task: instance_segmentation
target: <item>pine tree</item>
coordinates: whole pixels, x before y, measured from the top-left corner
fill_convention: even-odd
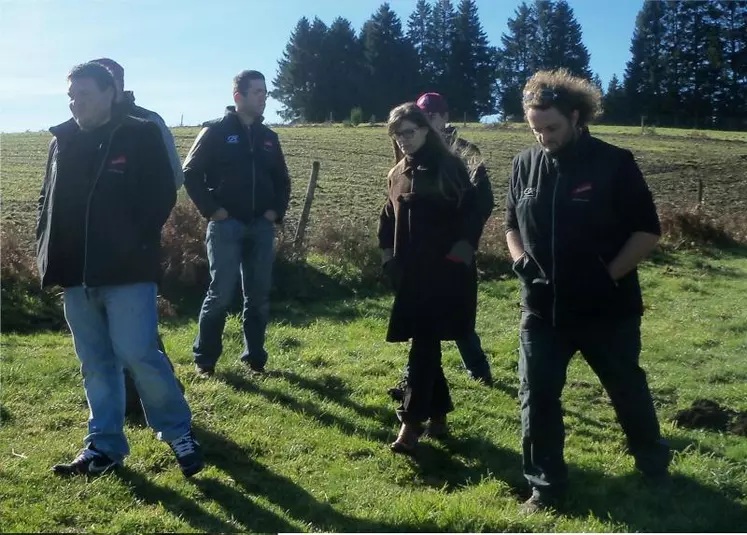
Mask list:
[[[273,83],[275,88],[270,95],[282,103],[283,107],[279,114],[285,120],[297,120],[302,118],[309,104],[309,96],[312,90],[314,74],[311,68],[310,47],[311,39],[311,27],[307,17],[301,17],[292,33],[281,58],[278,62],[278,71]]]
[[[436,91],[447,92],[444,88],[448,88],[450,84],[449,64],[454,40],[454,21],[455,15],[453,5],[450,0],[436,0],[427,25],[425,52],[433,68],[432,72],[433,76],[431,82],[434,87],[429,89]]]
[[[736,128],[747,129],[747,1],[741,0],[737,1],[725,0],[717,3],[722,12],[721,23],[722,31],[720,37],[724,57],[721,87],[723,92],[722,98],[717,105],[717,112],[721,125],[726,128]]]
[[[603,98],[603,112],[602,121],[607,124],[629,124],[630,118],[626,112],[626,101],[625,92],[616,74],[611,79]]]
[[[348,118],[352,107],[362,107],[365,103],[364,87],[362,82],[364,71],[362,47],[350,22],[346,19],[338,17],[333,22],[326,34],[323,48],[324,68],[324,90],[328,96],[326,113],[331,114],[333,120],[338,121]]]
[[[449,84],[444,88],[453,117],[463,117],[464,113],[469,120],[478,120],[480,116],[493,113],[495,108],[494,90],[495,72],[494,60],[495,52],[490,46],[487,37],[482,27],[474,0],[461,0],[454,20],[454,32],[448,71],[450,75]]]
[[[624,80],[625,91],[628,102],[628,110],[635,118],[645,114],[649,123],[657,123],[660,113],[660,97],[664,92],[665,73],[664,68],[666,58],[663,45],[665,32],[664,20],[666,5],[662,2],[654,0],[645,0],[644,4],[637,16],[630,49],[632,58],[627,62]]]
[[[538,66],[532,52],[532,46],[536,24],[534,11],[523,1],[516,9],[514,17],[508,20],[508,33],[504,33],[501,38],[502,46],[497,52],[496,57],[498,85],[497,91],[499,108],[505,118],[521,118],[523,115],[521,99],[521,91],[528,78],[537,70]]]
[[[545,51],[546,56],[551,59],[550,64],[545,66],[551,68],[565,68],[572,74],[587,79],[591,79],[592,75],[589,65],[590,58],[588,50],[583,43],[581,26],[576,20],[572,9],[565,0],[558,0],[552,7],[549,29],[549,50]]]
[[[366,85],[366,113],[370,112],[381,121],[386,117],[391,108],[404,102],[413,100],[418,86],[417,53],[411,43],[404,36],[400,20],[390,7],[388,3],[384,3],[379,9],[363,26],[360,39],[363,46],[365,62],[367,71],[365,79]]]
[[[417,93],[421,93],[426,91],[433,87],[435,83],[435,67],[432,60],[428,54],[428,26],[432,13],[432,9],[427,0],[418,0],[415,9],[408,19],[408,23],[407,38],[415,49],[418,59],[418,67],[420,75],[420,84],[417,88]]]

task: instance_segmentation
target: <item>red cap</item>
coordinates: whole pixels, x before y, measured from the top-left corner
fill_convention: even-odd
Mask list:
[[[426,113],[437,113],[443,115],[448,113],[448,107],[444,98],[438,93],[430,92],[422,95],[417,100],[416,104],[420,109]]]

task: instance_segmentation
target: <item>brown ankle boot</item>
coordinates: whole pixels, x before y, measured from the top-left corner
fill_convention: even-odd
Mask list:
[[[401,427],[397,439],[390,445],[393,452],[409,454],[412,453],[415,449],[422,431],[421,426],[414,424],[403,423]]]

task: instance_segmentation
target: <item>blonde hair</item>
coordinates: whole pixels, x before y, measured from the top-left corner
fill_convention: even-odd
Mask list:
[[[569,117],[574,110],[578,111],[578,126],[582,127],[587,125],[599,116],[602,111],[602,95],[600,89],[588,80],[571,75],[566,69],[549,70],[539,71],[532,76],[524,86],[522,103],[525,116],[530,109],[547,109],[555,106],[564,116]]]

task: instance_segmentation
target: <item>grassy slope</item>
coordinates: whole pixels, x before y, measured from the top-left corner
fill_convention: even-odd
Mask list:
[[[61,481],[48,472],[49,465],[74,455],[85,432],[86,404],[70,339],[67,335],[3,336],[1,375],[3,411],[0,432],[0,531],[288,531],[311,530],[378,531],[398,530],[501,531],[733,531],[747,527],[747,438],[725,434],[677,429],[670,423],[675,411],[704,396],[739,410],[747,410],[747,315],[743,300],[747,292],[747,259],[722,253],[711,257],[677,253],[647,264],[642,274],[649,309],[644,323],[643,359],[666,434],[677,451],[674,462],[675,486],[671,495],[658,495],[643,485],[635,474],[612,410],[595,377],[579,357],[572,363],[566,391],[567,457],[571,467],[572,497],[568,512],[524,517],[518,513],[519,496],[524,490],[520,469],[516,368],[518,284],[512,280],[488,282],[481,287],[478,329],[490,354],[497,383],[492,390],[467,381],[451,343],[444,360],[457,408],[453,418],[453,438],[443,443],[425,441],[415,460],[392,455],[386,447],[398,428],[385,389],[396,381],[407,348],[383,343],[389,300],[387,296],[312,304],[276,303],[268,342],[273,373],[261,378],[248,377],[236,363],[241,341],[238,318],[228,321],[226,351],[216,378],[205,383],[193,377],[189,351],[195,331],[194,322],[165,326],[167,347],[188,390],[198,432],[211,464],[194,482],[183,481],[166,446],[156,441],[147,427],[129,426],[132,454],[123,473],[88,482],[81,479]]]

